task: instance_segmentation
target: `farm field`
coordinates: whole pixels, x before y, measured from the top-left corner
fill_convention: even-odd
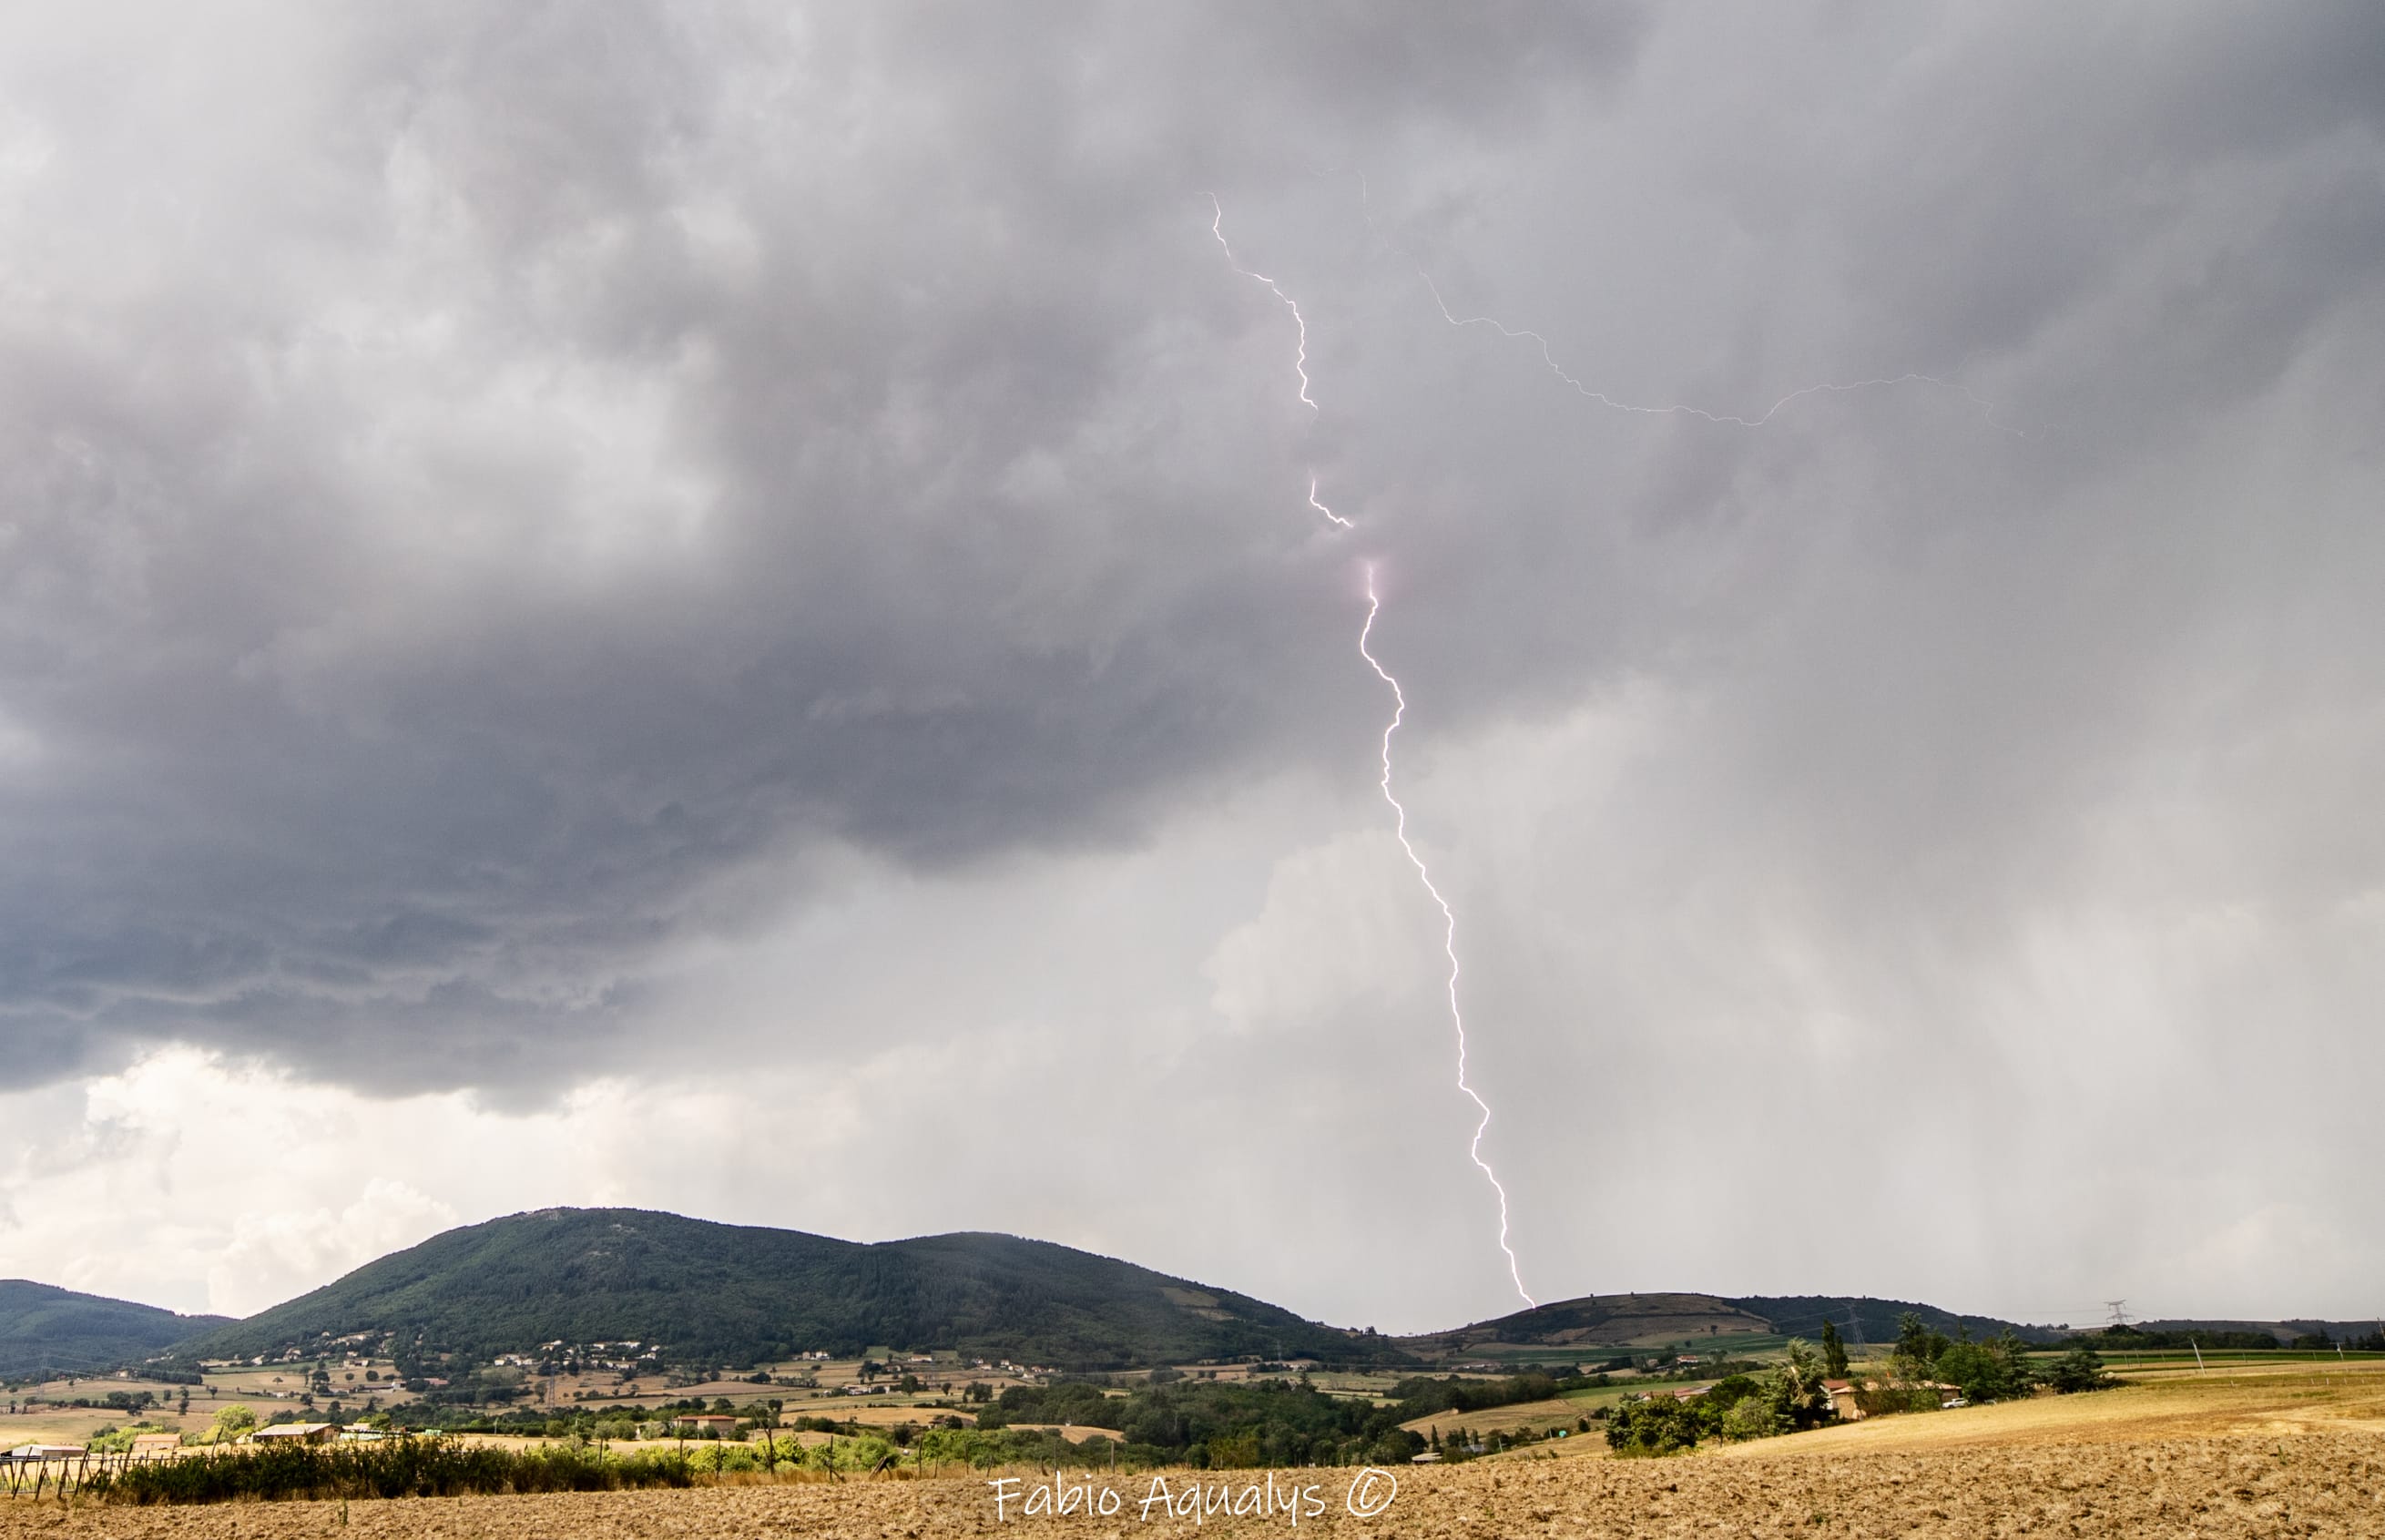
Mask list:
[[[1435,1430],[1451,1436],[1461,1427],[1478,1434],[1528,1431],[1538,1434],[1562,1429],[1572,1429],[1595,1407],[1629,1394],[1624,1387],[1585,1395],[1579,1397],[1558,1397],[1470,1411],[1442,1410],[1410,1420],[1400,1426],[1427,1437]]]
[[[1441,1540],[1544,1535],[1947,1536],[2385,1535],[2385,1445],[2373,1435],[2312,1432],[2284,1443],[2238,1437],[2104,1442],[2087,1446],[1810,1451],[1784,1459],[1497,1462],[1405,1471],[1389,1512],[1367,1521],[1342,1511],[1343,1471],[1319,1471],[1327,1509],[1292,1531],[1283,1519],[1133,1519],[1149,1480],[1113,1479],[1123,1510],[1113,1520],[1018,1518],[999,1524],[986,1485],[975,1479],[721,1486],[685,1491],[352,1503],[231,1504],[194,1509],[100,1509],[0,1502],[0,1535],[120,1537],[124,1540],[293,1540],[343,1529],[343,1540],[650,1540],[691,1534],[930,1539],[1006,1534],[1047,1535],[1315,1534]]]
[[[2385,1368],[2327,1372],[2318,1365],[2143,1383],[2098,1394],[1892,1418],[1659,1460],[1616,1460],[1594,1437],[1453,1467],[1403,1469],[1390,1511],[1363,1522],[1342,1511],[1348,1471],[1286,1472],[1276,1479],[1319,1482],[1327,1511],[1303,1520],[1301,1532],[1430,1540],[1585,1535],[2365,1535],[2385,1536]],[[192,1535],[296,1540],[344,1523],[356,1540],[543,1540],[543,1536],[656,1537],[697,1534],[935,1537],[993,1534],[1255,1534],[1290,1529],[1282,1518],[1134,1521],[1150,1476],[1093,1477],[1120,1495],[1121,1512],[1106,1521],[1012,1517],[1000,1525],[982,1477],[957,1473],[935,1479],[792,1483],[570,1496],[336,1503],[242,1504],[166,1510],[0,1501],[0,1540],[73,1534],[101,1540]],[[1260,1472],[1206,1472],[1198,1479],[1247,1484]],[[1167,1472],[1179,1490],[1192,1472]]]

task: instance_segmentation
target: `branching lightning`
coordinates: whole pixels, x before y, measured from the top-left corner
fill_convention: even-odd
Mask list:
[[[1381,736],[1380,789],[1394,815],[1394,835],[1443,921],[1442,945],[1448,967],[1444,992],[1455,1039],[1457,1088],[1477,1108],[1478,1119],[1468,1155],[1496,1195],[1499,1217],[1498,1243],[1517,1292],[1530,1307],[1538,1305],[1522,1283],[1518,1259],[1511,1245],[1508,1194],[1481,1150],[1493,1111],[1467,1077],[1468,1043],[1459,990],[1462,969],[1456,946],[1457,918],[1408,835],[1406,810],[1394,791],[1392,746],[1408,707],[1403,687],[1371,649],[1372,632],[1382,607],[1373,567],[1364,567],[1367,611],[1356,643],[1361,658],[1391,692],[1395,707]],[[1958,394],[1979,410],[1987,425],[2025,440],[2029,435],[1998,419],[1994,404],[1962,382],[1921,372],[1807,385],[1790,392],[1755,416],[1720,412],[1684,403],[1647,404],[1626,401],[1592,387],[1558,363],[1551,339],[1534,330],[1514,328],[1489,315],[1461,316],[1453,310],[1430,273],[1381,234],[1367,206],[1365,178],[1360,176],[1361,201],[1368,229],[1414,268],[1444,320],[1453,328],[1487,327],[1507,339],[1533,343],[1546,369],[1578,394],[1609,410],[1644,416],[1683,416],[1722,427],[1764,428],[1784,410],[1807,397],[1921,385]],[[1297,330],[1293,366],[1299,402],[1319,414],[1307,369],[1307,325],[1299,307],[1273,278],[1241,265],[1223,232],[1223,205],[1212,193],[1212,233],[1233,273],[1264,286],[1289,313]],[[1312,470],[1307,499],[1309,507],[1341,531],[1354,530],[1355,523],[1321,501],[1318,478]]]
[[[1444,919],[1443,949],[1448,964],[1445,991],[1456,1044],[1456,1086],[1477,1108],[1480,1117],[1469,1146],[1469,1156],[1496,1195],[1499,1218],[1498,1245],[1505,1258],[1516,1292],[1530,1307],[1538,1304],[1521,1282],[1519,1262],[1511,1246],[1508,1195],[1480,1148],[1492,1120],[1492,1108],[1467,1080],[1467,1037],[1459,997],[1460,963],[1455,946],[1456,920],[1453,908],[1432,882],[1427,865],[1408,837],[1406,810],[1392,790],[1392,738],[1404,721],[1407,705],[1403,689],[1370,649],[1371,633],[1381,607],[1371,563],[1364,569],[1368,609],[1358,638],[1358,651],[1366,663],[1392,692],[1395,708],[1381,736],[1380,790],[1395,815],[1394,832],[1424,890]],[[1299,382],[1298,398],[1315,413],[1320,409],[1312,395],[1306,367],[1307,326],[1297,305],[1271,278],[1241,266],[1222,232],[1222,205],[1213,193],[1213,233],[1233,272],[1264,285],[1290,313],[1298,330],[1294,370]],[[1319,480],[1312,471],[1307,505],[1341,530],[1355,529],[1354,521],[1329,507],[1319,497]]]
[[[1308,498],[1309,505],[1330,520],[1342,529],[1354,529],[1355,525],[1352,520],[1335,512],[1320,501],[1317,495],[1318,479],[1312,474]]]
[[[1392,692],[1396,707],[1382,734],[1380,790],[1395,814],[1395,835],[1423,886],[1444,918],[1444,950],[1449,967],[1446,981],[1448,1005],[1456,1037],[1458,1089],[1476,1105],[1480,1117],[1469,1148],[1469,1156],[1497,1194],[1500,1217],[1499,1245],[1507,1260],[1515,1288],[1530,1307],[1538,1304],[1521,1283],[1518,1261],[1509,1243],[1508,1198],[1505,1190],[1480,1149],[1492,1120],[1492,1109],[1467,1079],[1467,1040],[1458,993],[1461,967],[1455,946],[1456,921],[1454,910],[1432,882],[1426,863],[1406,836],[1406,811],[1392,789],[1392,740],[1404,720],[1406,704],[1401,685],[1369,649],[1370,633],[1380,607],[1371,563],[1365,569],[1368,611],[1357,643],[1361,657]]]
[[[1785,394],[1756,417],[1717,412],[1688,404],[1642,404],[1625,401],[1591,387],[1557,363],[1551,340],[1535,330],[1512,328],[1490,315],[1460,316],[1453,312],[1437,283],[1424,267],[1384,234],[1372,217],[1365,176],[1360,175],[1361,207],[1369,229],[1384,245],[1408,262],[1427,288],[1444,320],[1455,328],[1487,326],[1510,340],[1528,340],[1536,345],[1544,366],[1556,379],[1585,398],[1615,411],[1647,416],[1684,415],[1715,424],[1754,429],[1766,426],[1783,409],[1806,397],[1827,394],[1848,394],[1918,383],[1959,394],[1980,412],[1983,421],[1999,431],[2026,440],[2029,434],[1997,419],[1994,404],[1960,382],[1917,371],[1848,382],[1827,382],[1801,387]]]
[[[1305,369],[1307,332],[1305,320],[1296,303],[1284,293],[1273,279],[1242,267],[1222,232],[1222,205],[1213,193],[1211,198],[1215,213],[1212,232],[1234,272],[1266,286],[1289,311],[1297,327],[1297,346],[1294,367],[1299,382],[1298,396],[1314,413],[1320,409],[1309,394],[1310,381]]]
[[[1827,393],[1851,393],[1917,383],[1956,393],[1979,409],[1987,424],[2023,439],[2028,434],[1997,419],[1993,404],[1962,383],[1917,371],[1850,382],[1816,383],[1788,393],[1756,417],[1715,412],[1688,404],[1646,405],[1622,401],[1587,385],[1557,364],[1549,339],[1533,330],[1510,328],[1494,318],[1484,316],[1461,317],[1452,312],[1432,277],[1420,266],[1416,269],[1445,320],[1454,327],[1488,326],[1507,338],[1535,343],[1545,366],[1556,378],[1586,398],[1617,411],[1644,415],[1683,415],[1716,424],[1753,428],[1763,427],[1786,407],[1805,397]]]

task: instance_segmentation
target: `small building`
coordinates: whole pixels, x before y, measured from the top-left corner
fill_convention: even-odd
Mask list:
[[[734,1437],[740,1419],[733,1414],[689,1414],[674,1417],[671,1426],[674,1432],[697,1436]]]
[[[154,1455],[176,1451],[181,1446],[181,1435],[171,1433],[136,1434],[131,1444],[131,1451],[137,1455]]]
[[[79,1459],[87,1453],[84,1446],[30,1443],[7,1450],[7,1458],[18,1460],[44,1460]]]
[[[257,1429],[251,1436],[253,1441],[260,1443],[286,1443],[326,1444],[337,1441],[340,1430],[336,1424],[326,1422],[310,1423],[292,1422],[272,1425]]]
[[[1834,1415],[1843,1421],[1860,1420],[1867,1415],[1858,1402],[1858,1387],[1851,1380],[1825,1379],[1823,1386],[1830,1400]]]

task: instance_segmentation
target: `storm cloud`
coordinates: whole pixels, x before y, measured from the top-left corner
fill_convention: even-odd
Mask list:
[[[1461,908],[1486,1082],[1543,1266],[1586,1288],[1742,1281],[1719,1244],[1677,1235],[1638,1276],[1585,1230],[1664,1230],[1667,1187],[1561,1181],[1589,1122],[1628,1149],[1681,1108],[1711,1120],[1687,1184],[1711,1195],[1827,1123],[1929,1158],[1850,1179],[1875,1219],[1954,1186],[1971,1227],[1918,1243],[1946,1268],[2004,1266],[1980,1239],[2095,1162],[2100,1183],[2046,1246],[2143,1266],[2125,1222],[2080,1240],[2099,1206],[2166,1219],[2239,1183],[2223,1278],[2267,1234],[2327,1234],[2374,1135],[2317,1133],[2375,1071],[2385,881],[2379,422],[2385,421],[2385,19],[2367,6],[748,6],[618,5],[21,16],[0,40],[0,1025],[19,1085],[91,1083],[173,1045],[372,1097],[456,1092],[543,1116],[597,1078],[657,1074],[697,1041],[866,1079],[869,1054],[1068,1083],[1116,1108],[1173,1085],[1188,1127],[1305,1127],[1247,1158],[1387,1160],[1480,1251],[1480,1209],[1450,1107],[1430,924],[1384,847],[1374,759],[1389,701],[1354,653],[1367,562],[1386,601],[1377,642],[1414,703],[1402,745],[1423,837]],[[1263,1293],[1283,1262],[1074,1219],[1104,1188],[1041,1212],[906,1208],[911,1220],[1036,1228]],[[1300,303],[1317,411],[1297,400],[1292,317],[1212,240],[1218,211],[1237,257]],[[2251,1171],[2187,1132],[2226,1114],[2268,1150]],[[2064,1129],[1998,1168],[1980,1142],[2016,1128]],[[1914,1280],[1744,1277],[1746,1286],[1929,1288]],[[1965,1308],[2069,1308],[2017,1280]],[[1803,1219],[1749,1212],[1745,1231],[1794,1247]],[[403,1211],[472,1215],[474,1196],[441,1192]],[[1364,1292],[1302,1306],[1412,1308]]]

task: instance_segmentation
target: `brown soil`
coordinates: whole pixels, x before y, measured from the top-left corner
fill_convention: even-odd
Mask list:
[[[1013,1517],[1002,1524],[981,1477],[763,1484],[581,1496],[276,1504],[140,1509],[0,1499],[0,1540],[765,1540],[795,1536],[870,1540],[935,1540],[961,1536],[1083,1537],[1302,1534],[1405,1540],[1581,1540],[1609,1536],[2376,1536],[2385,1540],[2385,1372],[2227,1377],[1868,1422],[1659,1460],[1615,1460],[1591,1437],[1463,1466],[1402,1469],[1398,1496],[1380,1518],[1360,1521],[1342,1509],[1352,1471],[1278,1472],[1276,1482],[1317,1483],[1326,1511],[1292,1526],[1285,1517],[1136,1520],[1151,1477],[1092,1477],[1120,1496],[1116,1516]],[[1241,1492],[1254,1473],[1207,1472],[1199,1479]],[[1167,1474],[1180,1492],[1192,1472]]]
[[[1360,1521],[1342,1510],[1347,1471],[1298,1472],[1276,1478],[1318,1481],[1328,1511],[1302,1520],[1301,1533],[1492,1540],[1520,1536],[2262,1535],[2385,1536],[2385,1436],[2365,1433],[2304,1433],[2283,1440],[2235,1437],[1892,1452],[1822,1452],[1779,1459],[1503,1462],[1400,1471],[1401,1492],[1382,1518]],[[1002,1533],[1058,1536],[1288,1534],[1286,1518],[1135,1521],[1148,1479],[1118,1478],[1121,1511],[1114,1518],[1018,1518],[998,1525],[990,1491],[976,1478],[719,1487],[581,1496],[355,1502],[343,1516],[339,1504],[306,1503],[134,1509],[0,1501],[0,1536],[7,1540],[294,1540],[339,1532],[341,1540],[658,1540],[686,1536],[806,1536],[912,1540]]]

